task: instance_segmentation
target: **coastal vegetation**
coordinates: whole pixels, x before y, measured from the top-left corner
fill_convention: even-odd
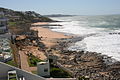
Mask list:
[[[49,58],[50,66],[50,77],[57,78],[71,78],[72,76],[67,72],[61,68],[56,65],[51,58],[50,60]]]
[[[71,75],[67,72],[60,68],[56,66],[52,66],[54,65],[50,66],[50,77],[57,78],[71,78]]]
[[[37,63],[43,61],[41,60],[30,53],[29,55],[28,53],[28,62],[30,67],[34,67],[37,66]]]
[[[6,64],[17,67],[17,65],[14,60],[10,60],[12,61],[7,61]]]
[[[7,62],[7,63],[16,67],[20,67],[20,64],[19,61],[20,63],[19,58],[19,54],[17,54],[18,52],[18,48],[17,50],[16,44],[14,44],[11,42],[10,41],[11,50],[12,48],[11,52],[13,56],[13,57],[12,61]]]
[[[86,76],[81,76],[83,77],[79,77],[79,80],[89,80],[91,79],[84,77]]]
[[[11,48],[12,49],[5,50],[5,52],[7,52],[11,53],[11,57],[13,58],[5,62],[7,64],[13,66],[18,67],[17,63],[15,59],[16,59],[14,55],[16,54],[15,48],[12,47],[15,47],[14,44],[13,45],[11,41],[10,40],[10,44],[9,44]]]

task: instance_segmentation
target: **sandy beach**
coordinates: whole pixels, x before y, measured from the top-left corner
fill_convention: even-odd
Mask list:
[[[31,24],[32,25],[45,25],[50,23],[44,22],[39,22]]]
[[[69,38],[71,37],[69,36],[67,36],[61,33],[52,31],[50,29],[41,27],[33,27],[30,29],[37,31],[38,31],[38,36],[41,37],[42,41],[46,46],[47,47],[51,47],[57,44],[57,40],[55,39]],[[35,23],[32,25],[44,25],[49,23],[42,22],[38,22],[40,23]]]

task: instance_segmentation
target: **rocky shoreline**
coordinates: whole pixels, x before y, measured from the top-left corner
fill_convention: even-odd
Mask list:
[[[68,50],[69,46],[73,45],[75,42],[80,41],[86,36],[82,37],[84,36],[79,37],[74,35],[71,36],[73,37],[67,38],[56,39],[56,41],[57,45],[55,45],[47,50],[48,55],[53,57],[55,57],[51,59],[53,59],[55,63],[54,64],[59,66],[65,70],[71,73],[72,76],[76,78],[83,77],[81,76],[86,77],[84,76],[88,77],[93,80],[120,80],[120,70],[119,72],[120,68],[120,62],[118,61],[117,61],[111,57],[107,56],[108,55],[103,55],[100,53],[84,51],[72,51]],[[47,28],[50,29],[49,25]]]
[[[81,40],[84,38],[82,37],[72,36],[68,37],[63,35],[63,34],[55,32],[49,31],[49,29],[41,28],[39,28],[37,26],[36,30],[38,29],[38,37],[41,37],[40,40],[41,43],[39,45],[43,44],[45,45],[44,51],[46,55],[46,56],[50,56],[47,58],[52,59],[53,59],[53,64],[56,65],[61,68],[65,70],[71,74],[72,76],[73,77],[78,78],[82,77],[86,77],[92,80],[120,80],[120,62],[114,61],[116,62],[112,62],[113,60],[112,58],[105,55],[100,54],[100,53],[84,51],[71,51],[67,49],[70,46],[76,42]],[[56,44],[54,46],[52,45],[52,47],[46,47],[46,45],[51,45],[50,43]],[[44,33],[48,33],[49,34],[44,34]],[[40,32],[42,33],[39,34],[39,32]],[[54,33],[54,37],[53,35]]]
[[[85,37],[81,37],[73,36],[73,35],[69,37],[63,35],[63,34],[51,31],[50,31],[49,27],[45,28],[41,27],[33,27],[35,28],[33,29],[38,31],[38,37],[41,37],[41,41],[44,45],[45,43],[46,49],[44,49],[46,54],[48,54],[45,56],[50,56],[47,58],[52,59],[53,59],[53,63],[59,67],[60,67],[70,73],[73,77],[77,78],[82,77],[87,77],[92,80],[120,80],[120,62],[114,61],[116,62],[112,62],[113,60],[112,58],[105,55],[103,55],[100,53],[84,51],[71,51],[67,49],[68,47],[78,41],[82,40]],[[51,43],[55,44],[53,45],[49,44]],[[46,46],[46,45],[50,45],[48,46]],[[54,33],[54,37],[53,35]],[[47,34],[44,34],[45,33]],[[51,46],[53,47],[50,47]]]
[[[65,39],[58,40],[58,42],[59,44],[53,47],[49,50],[48,51],[49,55],[56,56],[58,57],[56,61],[56,59],[54,60],[63,66],[61,67],[63,67],[67,70],[71,71],[73,76],[74,77],[80,78],[78,77],[82,76],[86,76],[93,80],[120,80],[120,70],[119,72],[120,68],[120,62],[116,61],[115,60],[110,57],[106,56],[108,55],[103,55],[100,53],[84,51],[69,51],[67,48],[72,44],[77,41],[79,41],[83,38],[77,37],[73,38]],[[112,61],[114,60],[114,62]]]

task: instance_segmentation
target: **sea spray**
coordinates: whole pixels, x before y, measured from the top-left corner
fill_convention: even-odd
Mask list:
[[[64,22],[57,22],[57,24],[59,24],[63,26],[49,26],[54,28],[52,30],[55,31],[67,33],[76,35],[81,37],[81,36],[85,38],[81,40],[83,41],[74,42],[76,43],[72,45],[69,48],[69,50],[83,50],[88,51],[101,53],[105,55],[107,55],[111,57],[115,58],[115,59],[120,61],[120,33],[119,35],[120,29],[120,15],[109,15],[105,16],[81,16],[67,17],[51,18],[53,19],[62,21]],[[56,23],[50,23],[52,24],[56,24]],[[55,28],[56,27],[61,27],[59,28]]]

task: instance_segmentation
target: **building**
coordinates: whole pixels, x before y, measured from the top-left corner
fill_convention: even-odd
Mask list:
[[[3,34],[8,32],[7,25],[7,17],[6,19],[3,12],[0,12],[0,34]]]
[[[10,40],[6,38],[1,38],[0,36],[0,61],[2,62],[6,62],[12,60],[13,56],[12,54],[12,50],[10,46]]]
[[[50,76],[50,68],[49,61],[45,62],[39,62],[37,65],[37,71],[39,76],[48,77]]]
[[[11,39],[11,35],[8,30],[7,23],[8,20],[5,16],[3,12],[0,12],[0,38],[7,38]]]
[[[0,61],[5,62],[13,59],[12,58],[12,57],[10,45],[11,34],[8,32],[7,23],[8,20],[5,16],[3,12],[0,12]]]

